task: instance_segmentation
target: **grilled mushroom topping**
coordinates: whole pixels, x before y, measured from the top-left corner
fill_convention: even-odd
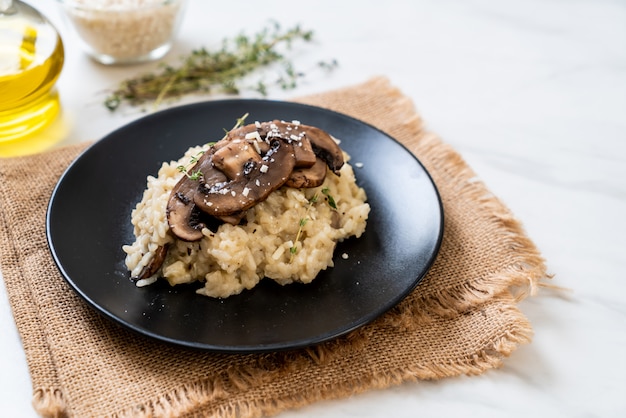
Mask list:
[[[286,186],[294,188],[310,188],[317,187],[323,184],[328,169],[325,161],[319,158],[316,158],[316,162],[312,167],[302,168],[295,168],[292,172],[289,178],[285,184]]]
[[[337,175],[344,163],[343,153],[335,140],[326,132],[316,127],[311,126],[306,128],[307,136],[311,143],[316,156],[324,160],[332,172],[333,171]]]
[[[168,249],[168,245],[158,246],[154,256],[150,262],[142,269],[138,277],[132,279],[139,280],[148,278],[156,274],[159,269],[163,263],[167,254]]]
[[[197,180],[184,176],[172,191],[167,207],[167,219],[173,234],[187,242],[202,239],[202,229],[207,225],[199,220],[207,215],[232,224],[239,223],[248,209],[267,198],[270,193],[284,185],[297,188],[317,187],[322,184],[329,169],[337,175],[344,162],[342,151],[332,137],[321,129],[296,122],[289,123],[276,120],[270,122],[254,123],[232,130],[200,157],[191,171],[202,173]]]
[[[194,195],[194,202],[201,210],[213,216],[223,216],[247,210],[258,202],[265,200],[270,193],[283,185],[286,181],[294,168],[295,162],[293,155],[293,145],[278,139],[273,139],[267,152],[260,160],[252,159],[241,160],[238,153],[224,159],[229,160],[234,160],[242,163],[234,177],[222,182],[208,182],[200,181],[200,185]],[[206,172],[211,173],[218,170],[217,165],[213,164]],[[231,163],[226,161],[225,166],[232,167]],[[201,171],[204,177],[206,171]],[[225,147],[219,151],[229,148]]]
[[[188,241],[196,241],[202,239],[202,230],[206,225],[200,221],[201,214],[194,202],[194,196],[198,187],[198,181],[194,180],[187,176],[183,176],[173,189],[167,204],[166,215],[170,229],[174,235],[183,240]],[[206,168],[212,166],[211,158],[212,150],[202,155],[194,167],[194,170],[206,171]],[[226,176],[222,172],[215,170],[210,177],[206,177],[206,181],[220,182],[226,180]]]

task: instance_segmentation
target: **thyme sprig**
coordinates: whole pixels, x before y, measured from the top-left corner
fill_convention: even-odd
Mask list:
[[[306,211],[304,217],[300,218],[299,223],[299,228],[296,235],[294,243],[290,248],[290,258],[289,263],[293,263],[292,262],[297,252],[297,243],[300,241],[304,226],[305,226],[309,219],[308,215],[311,208],[318,200],[318,193],[315,193],[308,201],[306,208]]]
[[[309,199],[307,204],[306,211],[304,217],[300,218],[299,223],[299,228],[296,235],[294,243],[290,248],[290,258],[289,263],[291,263],[297,253],[297,244],[301,239],[303,233],[303,229],[309,220],[308,215],[311,208],[314,204],[318,202],[319,196],[317,192]],[[337,206],[335,200],[331,194],[328,187],[324,187],[321,191],[326,197],[326,201],[333,210],[337,211]]]
[[[184,173],[189,179],[194,180],[198,180],[202,177],[202,173],[199,169],[189,174],[188,168],[193,166],[197,163],[199,159],[205,152],[203,149],[196,154],[191,157],[189,163],[186,165],[181,165],[177,166],[178,171]]]
[[[331,195],[328,187],[326,187],[322,189],[322,192],[326,197],[329,205],[332,209],[337,210],[336,202],[335,201],[332,195]]]
[[[193,167],[197,163],[199,159],[206,151],[203,149],[196,154],[191,157],[189,163],[185,165],[181,165],[177,166],[178,171],[184,173],[189,179],[194,180],[200,180],[202,177],[202,172],[199,170],[189,173],[189,167]],[[236,119],[236,123],[234,125],[230,130],[233,130],[243,126],[246,120],[250,113],[246,113],[240,117]],[[210,147],[216,143],[214,142],[210,142],[206,144],[205,143],[205,147]],[[225,139],[230,131],[224,128],[225,133],[223,139]]]
[[[194,50],[187,57],[181,57],[181,62],[177,65],[162,64],[159,70],[123,81],[105,100],[104,105],[113,112],[124,102],[136,106],[151,102],[156,108],[165,100],[179,99],[186,95],[195,94],[208,94],[218,92],[229,94],[239,94],[244,77],[259,69],[275,63],[282,67],[282,74],[272,84],[286,90],[295,88],[300,78],[305,74],[298,72],[281,51],[285,49],[290,50],[294,42],[298,40],[309,42],[313,40],[313,31],[303,30],[299,25],[284,31],[277,22],[251,36],[241,33],[232,40],[224,39],[220,50],[210,51],[204,47]],[[262,80],[249,88],[265,96],[270,86]],[[338,63],[334,60],[329,63],[319,63],[320,68],[328,70],[336,67]]]
[[[224,139],[228,136],[229,132],[238,128],[244,125],[246,120],[249,115],[248,111],[245,114],[238,118],[237,118],[235,123],[233,127],[229,130],[228,131],[225,127],[224,130],[224,135],[222,139]]]

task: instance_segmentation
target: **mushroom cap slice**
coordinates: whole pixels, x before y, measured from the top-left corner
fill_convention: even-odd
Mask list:
[[[312,167],[315,163],[316,157],[311,144],[306,135],[306,130],[308,126],[297,123],[293,123],[277,120],[272,120],[274,121],[249,124],[233,130],[228,133],[225,141],[246,141],[260,151],[259,154],[263,154],[267,152],[269,141],[274,138],[280,138],[294,145],[294,154],[296,161],[296,167]]]
[[[196,241],[202,238],[202,229],[206,226],[200,222],[195,222],[198,218],[197,209],[193,201],[193,192],[189,193],[187,187],[186,190],[174,193],[173,192],[168,201],[166,212],[168,224],[172,233],[177,237],[185,241]]]
[[[135,279],[140,280],[148,278],[156,274],[161,267],[166,257],[169,245],[167,243],[166,245],[158,246],[155,251],[154,256],[146,266],[142,269],[140,273]]]
[[[199,181],[192,179],[184,175],[174,187],[170,195],[166,210],[166,216],[171,232],[177,237],[185,241],[196,241],[201,239],[203,235],[202,230],[206,225],[200,221],[201,214],[194,202],[194,196],[199,186]],[[214,151],[210,150],[202,155],[191,170],[193,173],[197,170],[203,171],[203,168],[211,164],[211,156]],[[212,181],[225,181],[227,176],[216,170]]]
[[[286,186],[294,188],[310,188],[317,187],[323,184],[328,170],[326,162],[320,158],[317,158],[315,164],[311,167],[295,168],[292,172],[289,178],[285,184]]]
[[[274,121],[247,125],[230,132],[228,136],[230,139],[251,137],[254,131],[258,132],[260,137],[268,139],[278,137],[282,138],[294,144],[295,153],[297,161],[296,167],[311,167],[315,162],[314,156],[318,157],[324,160],[332,171],[337,175],[344,163],[344,156],[342,151],[337,143],[329,133],[317,127],[294,122],[291,123],[279,120],[272,120]],[[312,151],[314,155],[309,152]]]
[[[281,139],[271,139],[269,151],[262,157],[261,162],[252,160],[246,161],[246,167],[242,169],[243,174],[237,178],[219,182],[203,181],[193,196],[193,200],[199,209],[212,216],[220,216],[231,215],[248,209],[257,203],[266,199],[269,194],[280,187],[286,182],[294,168],[295,164],[293,145]],[[215,166],[202,167],[204,179],[212,177],[212,172],[219,171]]]
[[[313,150],[311,143],[307,136],[303,136],[297,143],[294,143],[294,155],[296,160],[295,167],[300,168],[312,167],[316,164],[317,157]]]
[[[306,131],[307,137],[311,143],[316,156],[320,158],[326,162],[331,171],[338,175],[340,170],[344,163],[344,158],[342,150],[334,139],[326,132],[319,128],[311,126],[303,125]]]
[[[224,223],[227,223],[233,225],[239,225],[244,218],[247,212],[243,211],[242,212],[231,214],[232,215],[216,216],[215,218],[220,221]]]
[[[329,169],[338,175],[344,163],[343,153],[334,139],[326,132],[319,128],[294,122],[290,123],[278,120],[267,122],[257,122],[232,130],[200,157],[197,163],[190,171],[194,173],[198,171],[203,175],[197,180],[184,176],[172,191],[167,207],[167,220],[173,234],[184,241],[195,241],[202,238],[202,229],[207,225],[201,221],[202,216],[209,215],[204,220],[208,222],[213,219],[233,224],[240,222],[246,210],[267,198],[270,193],[284,185],[296,188],[312,188],[322,184]]]
[[[253,146],[246,143],[242,144],[234,141],[230,141],[215,151],[212,156],[212,163],[214,167],[226,175],[229,180],[237,180],[243,176],[246,176],[254,164],[258,164],[262,162],[262,157],[256,151]]]

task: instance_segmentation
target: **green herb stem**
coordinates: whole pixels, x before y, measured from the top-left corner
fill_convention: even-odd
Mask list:
[[[303,229],[309,219],[308,214],[311,208],[314,204],[318,202],[319,196],[316,192],[309,200],[307,204],[305,215],[299,222],[299,228],[296,235],[294,243],[290,248],[290,258],[289,263],[292,262],[297,252],[297,244],[301,239],[303,233]],[[321,191],[326,197],[328,204],[333,210],[337,210],[336,202],[330,192],[328,187],[324,187]]]
[[[313,32],[303,30],[298,25],[284,32],[278,24],[263,29],[251,38],[241,33],[232,40],[225,39],[222,43],[222,48],[216,51],[210,51],[205,48],[194,50],[176,65],[162,65],[159,70],[126,80],[105,99],[105,106],[113,112],[123,103],[137,106],[154,100],[154,107],[160,106],[164,100],[178,99],[186,95],[219,92],[230,94],[238,94],[241,88],[240,84],[246,76],[261,68],[274,64],[282,64],[283,74],[274,83],[284,89],[296,88],[297,80],[304,75],[294,70],[293,66],[279,49],[279,45],[289,49],[296,40],[310,42],[313,38]],[[264,81],[260,81],[252,88],[263,95],[267,94],[268,86]],[[333,60],[330,64],[319,64],[323,68],[333,68],[337,64]]]
[[[199,159],[207,150],[201,150],[196,154],[191,157],[189,163],[186,165],[180,165],[177,167],[178,171],[185,174],[189,179],[194,180],[200,180],[203,176],[201,171],[197,170],[191,173],[189,171],[189,167],[193,167],[197,163]],[[236,129],[244,125],[246,119],[249,115],[249,113],[246,113],[240,117],[236,119],[236,123],[234,125],[231,129],[232,130]],[[213,146],[216,142],[209,142],[204,146],[209,147]],[[228,130],[224,128],[225,134],[222,139],[226,138],[228,134]]]

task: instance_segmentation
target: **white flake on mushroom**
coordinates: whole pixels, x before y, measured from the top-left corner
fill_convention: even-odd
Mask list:
[[[258,140],[262,140],[260,135],[258,131],[251,131],[253,132],[246,133],[245,138],[247,140],[253,140],[251,139]]]
[[[291,126],[287,123],[269,122],[261,123],[257,121],[247,130],[239,131],[231,136],[229,140],[231,144],[243,144],[238,147],[230,148],[230,152],[235,151],[230,158],[241,160],[229,165],[223,163],[230,157],[223,155],[226,148],[217,147],[215,152],[216,159],[209,157],[207,169],[220,171],[228,177],[227,181],[220,181],[210,184],[204,183],[202,188],[196,190],[195,203],[200,208],[220,216],[228,215],[235,212],[241,206],[240,212],[246,209],[258,199],[257,188],[261,188],[263,194],[268,194],[278,183],[300,188],[294,175],[293,164],[299,164],[298,171],[308,170],[312,166],[311,157],[307,154],[312,154],[310,140],[312,145],[324,151],[325,156],[312,159],[317,162],[324,160],[326,166],[336,173],[343,162],[340,153],[330,147],[324,137],[318,138],[318,134],[300,128],[300,121],[293,121]],[[257,171],[262,177],[245,180],[242,172],[236,168]],[[291,168],[277,163],[284,155],[290,156],[284,161],[289,161]],[[240,184],[241,188],[228,186],[232,182],[251,181],[253,183]],[[261,140],[267,143],[272,151],[265,155],[266,144],[259,145]],[[307,187],[311,187],[311,177],[305,177]],[[278,173],[270,179],[264,174],[269,173]],[[287,146],[287,151],[278,151],[282,146]],[[229,201],[226,195],[232,196],[236,201]],[[189,205],[181,200],[178,206]],[[308,138],[314,135],[317,143]],[[293,151],[297,143],[298,153]],[[270,170],[270,164],[278,164]],[[284,145],[276,146],[277,140]],[[329,140],[329,134],[324,133]],[[262,159],[255,160],[260,155]],[[221,154],[217,160],[217,153]],[[300,151],[306,146],[306,150]],[[240,152],[236,153],[237,148]]]

